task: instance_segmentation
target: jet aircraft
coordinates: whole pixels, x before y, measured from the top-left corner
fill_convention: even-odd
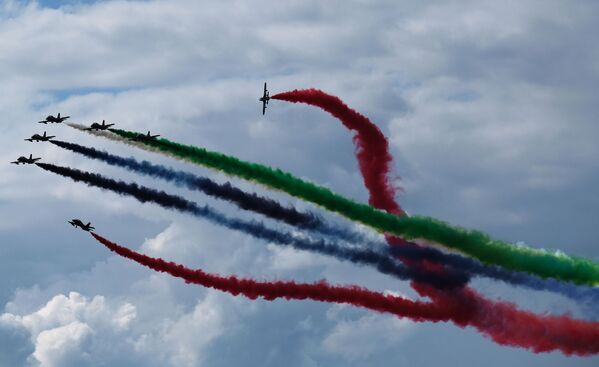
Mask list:
[[[29,158],[28,158],[24,156],[20,156],[16,161],[10,162],[10,163],[18,165],[21,164],[32,164],[41,159],[42,158],[34,158],[33,159],[32,154],[30,154]]]
[[[258,100],[261,101],[263,105],[262,108],[263,116],[267,107],[267,106],[270,99],[269,93],[267,89],[267,84],[265,81],[264,86],[263,96]]]
[[[146,135],[142,134],[138,134],[134,137],[129,139],[129,140],[134,141],[147,141],[154,140],[161,135],[151,135],[149,130]]]
[[[45,120],[39,121],[37,122],[40,123],[47,124],[48,122],[53,123],[61,123],[67,119],[71,117],[69,116],[63,116],[62,118],[59,112],[58,114],[55,118],[53,115],[46,116]]]
[[[26,139],[23,140],[31,142],[37,141],[36,142],[48,141],[55,137],[56,136],[47,136],[45,130],[43,135],[35,134],[30,137],[32,138]]]
[[[106,124],[104,119],[103,121],[102,119],[102,124],[95,122],[88,128],[85,130],[106,130],[115,124]]]
[[[86,224],[84,224],[81,220],[77,219],[73,219],[70,221],[68,221],[68,223],[75,227],[78,227],[85,231],[89,231],[88,232],[95,229],[95,228],[91,226],[91,222],[89,222]]]

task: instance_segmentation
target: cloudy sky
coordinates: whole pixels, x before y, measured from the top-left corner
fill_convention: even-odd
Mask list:
[[[353,155],[352,137],[337,121],[317,109],[273,100],[265,117],[258,102],[264,80],[273,92],[313,86],[337,95],[377,123],[390,139],[399,186],[398,200],[410,212],[489,232],[494,237],[599,260],[598,232],[599,138],[599,51],[595,39],[599,31],[599,3],[592,1],[315,1],[311,0],[275,1],[4,1],[0,2],[0,150],[3,163],[0,169],[0,366],[232,366],[354,366],[375,365],[428,366],[441,363],[464,366],[597,366],[599,358],[565,357],[559,353],[541,354],[498,345],[474,331],[449,324],[418,324],[353,308],[312,302],[252,301],[188,285],[114,256],[84,233],[69,226],[65,220],[77,217],[93,222],[99,233],[132,248],[214,272],[266,279],[328,280],[333,283],[354,284],[416,296],[409,286],[374,272],[315,255],[285,250],[174,212],[67,181],[34,167],[7,164],[17,156],[32,153],[48,162],[76,167],[169,190],[243,218],[252,216],[205,197],[70,154],[54,146],[24,142],[24,138],[45,129],[59,138],[186,169],[225,183],[230,178],[80,133],[65,126],[35,124],[44,116],[61,112],[80,124],[105,119],[123,128],[155,132],[169,138],[284,169],[360,201],[368,200]],[[516,289],[490,281],[476,281],[473,286],[490,298],[514,301],[525,309],[591,318],[594,305],[580,305],[555,295]],[[234,184],[303,208],[318,208],[234,179]]]

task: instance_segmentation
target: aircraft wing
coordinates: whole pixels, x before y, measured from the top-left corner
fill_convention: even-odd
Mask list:
[[[265,115],[266,105],[265,101],[264,103],[263,101],[263,106],[262,111],[263,115]]]

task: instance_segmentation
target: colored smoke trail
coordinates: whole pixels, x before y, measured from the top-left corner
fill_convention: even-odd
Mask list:
[[[308,300],[346,304],[369,309],[374,311],[388,313],[418,321],[448,321],[445,312],[432,305],[378,292],[374,292],[358,286],[332,286],[323,280],[313,284],[280,281],[268,282],[261,282],[250,279],[239,278],[235,276],[224,277],[207,273],[199,269],[191,270],[182,265],[156,258],[150,257],[121,246],[108,240],[97,234],[92,232],[91,235],[110,250],[121,256],[128,258],[156,271],[163,272],[183,279],[188,283],[197,284],[229,293],[235,296],[242,295],[250,299],[261,297],[270,301],[280,298],[291,300]]]
[[[113,252],[137,262],[156,271],[163,272],[183,279],[187,282],[223,291],[235,295],[242,295],[251,299],[262,297],[267,300],[273,300],[279,298],[350,304],[356,306],[409,318],[415,321],[452,321],[459,326],[464,327],[464,319],[476,309],[482,309],[470,293],[464,293],[458,301],[454,298],[443,307],[434,304],[410,300],[367,290],[356,286],[333,286],[323,281],[311,284],[278,281],[274,282],[260,282],[250,279],[244,279],[233,276],[223,277],[198,270],[192,270],[175,263],[147,256],[115,244],[95,233],[90,233],[94,238]],[[531,313],[516,310],[514,306],[508,303],[499,303],[495,305],[496,312],[506,322],[497,325],[494,318],[483,314],[475,314],[473,325],[480,329],[491,330],[482,332],[500,344],[517,346],[540,352],[559,350],[566,354],[590,355],[599,353],[599,323],[571,319],[565,316],[537,316]]]
[[[131,196],[143,203],[151,202],[168,209],[173,209],[205,219],[217,224],[275,244],[289,246],[301,250],[307,250],[330,256],[359,265],[368,265],[376,268],[379,272],[405,280],[414,279],[434,286],[438,288],[453,288],[462,286],[468,279],[465,275],[458,279],[450,279],[414,269],[407,268],[388,256],[384,256],[373,250],[339,246],[338,244],[322,240],[315,240],[297,237],[291,234],[268,228],[263,223],[254,221],[246,221],[229,217],[206,205],[200,206],[181,197],[132,183],[128,183],[104,177],[98,174],[86,172],[75,169],[44,163],[36,163],[40,168],[88,185],[112,191],[118,194]]]
[[[284,191],[291,195],[319,205],[329,210],[378,230],[391,233],[409,239],[419,238],[442,244],[450,248],[456,249],[476,258],[487,264],[499,265],[509,269],[532,273],[544,278],[555,278],[580,284],[594,285],[599,282],[599,264],[591,260],[578,257],[550,253],[546,251],[513,245],[504,241],[494,240],[482,232],[463,229],[432,218],[424,217],[399,217],[373,208],[364,204],[360,204],[334,193],[330,190],[302,180],[288,173],[258,164],[246,162],[233,157],[196,147],[179,144],[165,139],[157,139],[140,142],[152,151],[158,150],[170,156],[174,155],[186,160],[265,185],[272,188]],[[124,138],[133,138],[137,133],[115,129],[109,129]]]
[[[365,116],[350,108],[340,98],[325,93],[317,89],[305,89],[275,94],[270,98],[296,103],[303,103],[319,107],[340,120],[346,128],[355,131],[354,142],[356,146],[356,154],[365,185],[370,193],[369,204],[375,207],[397,215],[405,215],[399,204],[393,200],[387,200],[395,197],[395,188],[387,179],[391,169],[392,157],[388,150],[388,141],[380,129]]]
[[[595,303],[599,303],[599,287],[591,287],[564,282],[553,279],[544,279],[524,272],[512,271],[496,266],[485,265],[474,259],[457,254],[445,253],[437,249],[430,247],[414,246],[410,243],[403,246],[394,246],[390,247],[386,246],[378,250],[383,254],[387,253],[393,256],[402,257],[416,260],[420,260],[424,259],[440,263],[457,270],[465,272],[473,276],[481,277],[485,277],[513,285],[527,288],[539,291],[549,291],[563,295],[577,301],[587,301]]]
[[[461,308],[458,315],[452,314],[452,320],[459,316],[461,324],[472,326],[499,344],[525,348],[537,353],[558,350],[567,355],[593,355],[599,353],[599,323],[590,321],[576,320],[572,319],[566,315],[557,316],[537,315],[531,312],[519,310],[514,304],[503,302],[495,302],[487,300],[477,293],[467,288],[462,289],[457,292],[441,292],[419,285],[421,293],[429,294],[433,299],[435,304],[445,309],[455,309],[456,305]]]

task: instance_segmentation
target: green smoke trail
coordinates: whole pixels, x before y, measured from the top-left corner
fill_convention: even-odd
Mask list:
[[[408,239],[425,239],[465,253],[485,263],[497,265],[510,269],[528,272],[544,278],[554,278],[579,284],[595,285],[599,283],[599,264],[591,260],[514,245],[503,241],[492,239],[484,233],[450,225],[446,223],[432,218],[415,216],[411,217],[399,217],[353,201],[339,195],[328,189],[300,179],[288,173],[262,165],[243,161],[234,157],[192,146],[183,145],[164,139],[140,140],[143,145],[170,155],[277,189],[304,200],[314,203],[348,218],[371,227],[379,231],[398,235]],[[115,129],[109,130],[125,139],[135,138],[139,133]]]

